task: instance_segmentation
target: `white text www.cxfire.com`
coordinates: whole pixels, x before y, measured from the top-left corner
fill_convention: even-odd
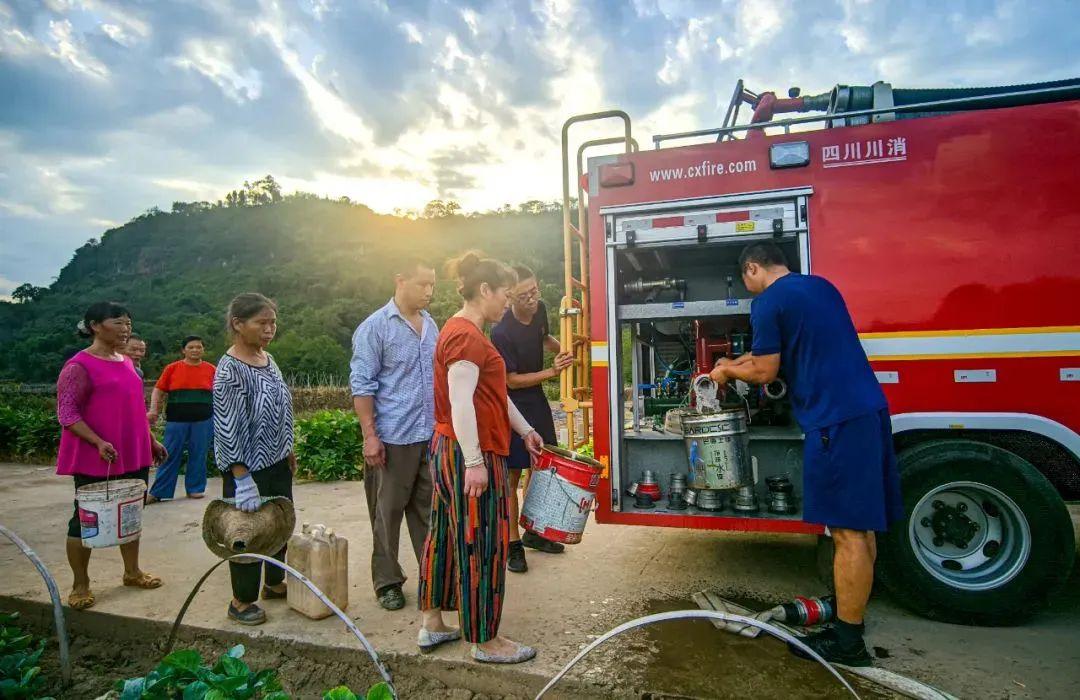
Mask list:
[[[756,160],[733,161],[726,163],[713,163],[709,161],[703,161],[702,163],[684,168],[668,168],[651,170],[649,174],[651,182],[656,182],[744,173],[756,172],[757,168]]]

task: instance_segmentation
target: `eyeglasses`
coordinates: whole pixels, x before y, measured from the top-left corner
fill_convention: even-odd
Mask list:
[[[526,293],[515,295],[515,299],[521,302],[528,302],[540,298],[541,294],[538,289],[534,289],[533,291]]]

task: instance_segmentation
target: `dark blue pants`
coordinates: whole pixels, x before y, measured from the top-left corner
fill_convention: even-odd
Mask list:
[[[181,461],[186,447],[188,455],[185,477],[186,494],[202,494],[207,486],[206,462],[213,432],[213,419],[195,422],[183,422],[171,421],[166,424],[164,435],[164,445],[169,454],[168,459],[158,469],[154,482],[149,494],[161,500],[173,498]]]

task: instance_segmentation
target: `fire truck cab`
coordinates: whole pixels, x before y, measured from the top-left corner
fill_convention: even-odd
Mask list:
[[[653,137],[654,150],[638,150],[626,113],[613,111],[571,118],[563,128],[565,284],[561,313],[563,348],[577,348],[577,364],[562,377],[562,399],[574,448],[591,441],[603,465],[596,518],[605,523],[821,535],[825,528],[801,520],[803,435],[790,410],[782,381],[767,387],[733,386],[748,412],[754,486],[699,494],[689,506],[677,493],[689,463],[677,416],[690,402],[691,381],[721,358],[750,352],[752,297],[743,286],[736,259],[747,242],[768,240],[781,246],[793,271],[824,276],[842,291],[870,362],[889,400],[907,517],[879,536],[879,577],[901,603],[930,618],[977,624],[1013,623],[1031,614],[1069,575],[1077,549],[1066,501],[1080,499],[1080,206],[1080,79],[1034,85],[962,90],[898,90],[884,82],[864,87],[840,85],[823,95],[782,99],[737,88],[720,128]],[[581,143],[573,171],[568,137],[575,124],[596,119],[621,119],[621,135]],[[622,152],[583,159],[589,149],[614,145]],[[755,108],[749,124],[736,124],[742,103]],[[774,120],[782,112],[821,112],[811,116]],[[571,217],[576,186],[578,223]]]

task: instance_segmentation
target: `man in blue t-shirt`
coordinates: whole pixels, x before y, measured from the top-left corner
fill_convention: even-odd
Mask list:
[[[790,272],[782,251],[772,243],[755,243],[744,249],[738,262],[746,289],[756,296],[751,308],[752,352],[734,360],[720,359],[710,376],[721,385],[733,378],[764,385],[782,374],[787,381],[793,410],[805,435],[804,454],[804,520],[828,526],[835,543],[834,575],[838,607],[837,624],[807,637],[804,641],[828,661],[860,667],[872,663],[863,640],[863,616],[871,590],[876,552],[875,531],[884,531],[904,514],[887,402],[867,359],[841,293],[824,278]]]

